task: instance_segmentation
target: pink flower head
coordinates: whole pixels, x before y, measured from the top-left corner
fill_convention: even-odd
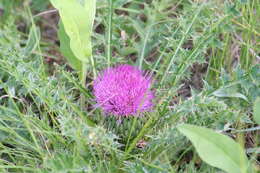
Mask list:
[[[123,116],[136,115],[139,113],[151,110],[153,105],[152,100],[154,97],[153,93],[150,89],[152,81],[150,76],[144,75],[142,71],[133,66],[129,65],[118,65],[118,66],[104,70],[97,78],[94,82],[94,93],[96,100],[98,104],[106,113],[110,113],[117,116]]]

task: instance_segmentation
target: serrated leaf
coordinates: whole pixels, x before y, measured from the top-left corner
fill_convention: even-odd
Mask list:
[[[217,90],[212,93],[214,96],[219,97],[225,97],[236,98],[240,98],[246,101],[248,101],[247,97],[244,95],[236,91],[236,89],[232,88],[221,88]]]
[[[212,166],[216,167],[225,171],[229,173],[247,173],[249,164],[248,160],[245,154],[244,150],[240,145],[230,138],[224,135],[217,133],[210,129],[205,128],[192,125],[185,124],[179,126],[178,129],[180,132],[190,139],[192,143],[195,147],[201,159]]]
[[[88,58],[92,56],[92,49],[91,40],[92,28],[94,20],[95,12],[95,7],[96,1],[94,0],[90,0],[84,3],[84,6],[79,2],[75,0],[50,0],[54,7],[58,9],[60,14],[61,20],[64,26],[64,29],[66,33],[70,39],[70,47],[72,51],[76,58],[83,62],[88,62]]]
[[[60,50],[63,55],[67,60],[73,69],[74,68],[76,70],[81,71],[82,64],[80,60],[74,55],[70,47],[70,40],[64,29],[64,27],[61,21],[60,20],[59,27],[58,35],[60,42]]]
[[[44,161],[43,167],[46,169],[46,167],[49,171],[50,172],[60,173],[79,172],[88,172],[88,171],[92,172],[89,166],[88,165],[87,161],[80,157],[74,157],[72,153],[68,153],[65,151],[58,153],[54,153],[51,157],[45,160]]]
[[[255,122],[259,124],[260,126],[260,97],[258,97],[255,102],[254,104],[253,111],[253,115]]]

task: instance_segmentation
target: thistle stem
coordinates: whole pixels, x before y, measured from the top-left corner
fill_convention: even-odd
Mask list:
[[[108,34],[107,49],[107,62],[109,68],[111,64],[111,55],[112,53],[111,48],[112,32],[112,27],[113,11],[113,0],[108,0],[109,2],[109,8],[108,23]]]
[[[86,83],[87,69],[87,63],[83,62],[82,65],[81,73],[80,74],[80,78],[82,87],[86,88],[85,87]],[[81,93],[80,98],[80,102],[82,110],[84,109],[85,105],[85,98],[83,93]]]

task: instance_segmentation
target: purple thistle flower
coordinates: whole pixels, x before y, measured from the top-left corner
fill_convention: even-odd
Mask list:
[[[153,106],[152,99],[154,98],[154,94],[150,89],[152,81],[151,76],[143,75],[143,71],[140,70],[133,66],[129,65],[118,65],[118,66],[104,70],[97,78],[94,82],[94,94],[98,105],[103,109],[105,113],[109,113],[118,116],[127,116],[131,115],[134,116],[141,112],[150,111]]]

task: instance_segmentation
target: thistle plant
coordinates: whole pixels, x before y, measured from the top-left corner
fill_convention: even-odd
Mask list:
[[[118,66],[104,70],[97,78],[94,82],[94,94],[96,98],[97,105],[103,109],[105,113],[110,114],[121,117],[130,116],[136,116],[146,111],[150,111],[153,105],[152,100],[154,98],[154,94],[150,89],[152,82],[151,76],[144,74],[144,72],[140,70],[135,67],[128,65],[118,65]]]
[[[31,172],[43,173],[47,172],[130,173],[184,173],[188,172],[201,173],[216,172],[239,173],[255,173],[260,171],[260,130],[260,83],[259,46],[260,10],[258,1],[184,1],[162,0],[143,1],[129,0],[50,0],[52,7],[47,0],[0,1],[0,172],[24,173]],[[64,63],[56,48],[58,38],[61,53],[67,60],[66,65],[55,65]],[[60,16],[57,39],[55,36],[56,13]],[[74,69],[68,70],[67,63]],[[145,69],[149,69],[152,73],[146,73]]]
[[[101,108],[106,116],[105,119],[104,126],[108,129],[112,131],[120,137],[120,141],[125,144],[129,139],[136,137],[147,120],[148,116],[144,116],[145,112],[153,111],[153,104],[154,94],[151,89],[152,81],[152,77],[147,73],[131,65],[123,64],[124,65],[119,65],[113,68],[108,68],[101,72],[95,80],[94,83],[94,90],[93,92],[97,103],[96,106]]]

